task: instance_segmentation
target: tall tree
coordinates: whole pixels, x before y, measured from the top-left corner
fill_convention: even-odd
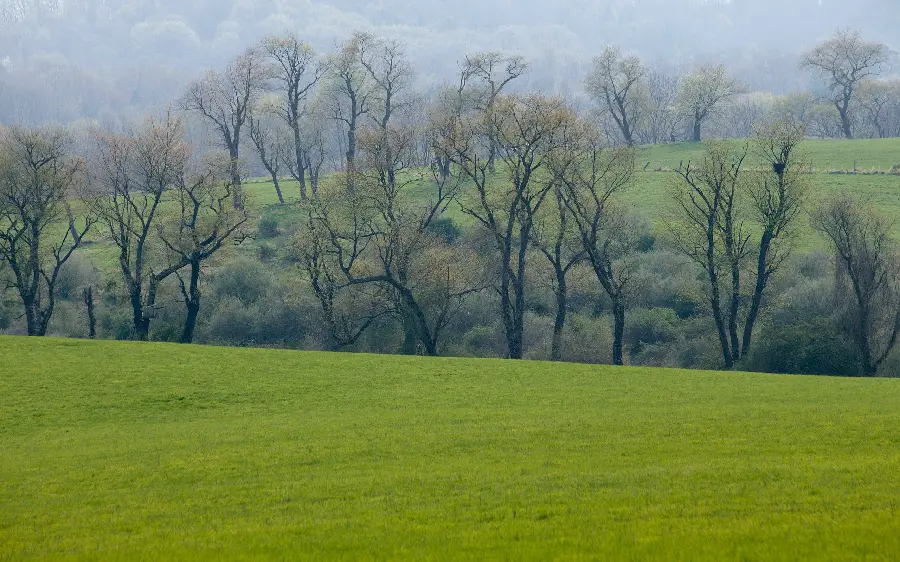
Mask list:
[[[283,205],[285,201],[280,182],[279,173],[289,151],[282,129],[283,125],[273,122],[273,119],[269,118],[265,109],[261,109],[254,112],[249,119],[249,135],[260,161],[269,174],[273,183],[279,203]],[[301,200],[306,196],[302,190]]]
[[[866,376],[876,376],[896,344],[900,330],[900,307],[897,302],[900,295],[900,257],[897,253],[896,243],[890,235],[891,223],[882,218],[872,210],[849,196],[842,196],[825,203],[813,215],[814,226],[829,238],[836,253],[841,286],[848,287],[851,296],[848,308],[849,331],[861,357],[861,371]]]
[[[224,163],[214,158],[200,164],[194,172],[187,169],[176,179],[171,194],[179,214],[173,216],[173,220],[159,225],[158,234],[169,255],[168,269],[174,269],[186,309],[186,318],[180,339],[180,343],[192,343],[201,302],[200,282],[203,263],[223,247],[226,241],[233,238],[248,218],[245,210],[235,210],[230,203],[233,197],[231,180],[227,173],[229,167],[227,158]],[[186,280],[180,272],[187,268]]]
[[[183,176],[190,150],[185,140],[182,122],[169,112],[163,120],[148,119],[136,134],[120,135],[107,134],[99,136],[91,171],[91,181],[98,194],[90,199],[118,252],[118,259],[132,311],[134,337],[139,340],[148,340],[150,325],[156,313],[156,300],[159,284],[183,266],[166,266],[155,259],[154,243],[160,208],[164,195],[177,184]]]
[[[586,125],[582,132],[575,137],[568,150],[557,152],[561,157],[552,160],[554,177],[564,186],[563,199],[576,227],[585,259],[612,304],[614,337],[612,354],[614,365],[624,365],[623,344],[628,295],[633,272],[625,260],[636,252],[638,241],[637,231],[625,210],[615,202],[615,196],[628,186],[634,174],[634,151],[627,148],[614,150],[604,148],[599,133]]]
[[[260,93],[264,90],[269,74],[269,70],[259,49],[251,47],[230,62],[222,73],[211,70],[201,79],[191,84],[181,100],[182,107],[187,111],[196,112],[208,121],[221,136],[223,146],[229,153],[231,160],[231,180],[234,187],[234,203],[236,208],[244,207],[243,197],[240,156],[242,133]]]
[[[361,118],[369,112],[373,86],[370,73],[364,68],[360,60],[360,48],[372,40],[371,34],[357,32],[339,47],[338,51],[329,57],[328,96],[331,117],[344,127],[345,141],[345,167],[347,190],[350,195],[356,191],[354,185],[356,173],[357,139]]]
[[[561,100],[537,95],[519,96],[507,95],[498,98],[485,123],[483,116],[477,115],[458,117],[452,126],[443,129],[449,133],[441,140],[441,152],[447,155],[465,178],[473,184],[474,192],[460,198],[462,210],[474,219],[491,235],[499,258],[497,290],[500,296],[501,314],[507,341],[508,356],[513,359],[522,359],[524,326],[527,259],[531,245],[535,217],[555,183],[545,172],[551,155],[565,144],[567,130],[575,125],[575,115]],[[497,181],[490,171],[490,154],[495,151],[503,165],[502,180]],[[486,139],[482,133],[486,127],[489,133]]]
[[[758,127],[753,144],[757,156],[768,168],[750,176],[746,188],[751,210],[750,221],[755,222],[759,237],[756,254],[755,284],[745,318],[740,356],[745,358],[750,348],[756,323],[770,279],[790,255],[796,240],[796,220],[802,211],[808,188],[808,176],[805,172],[805,164],[800,148],[805,136],[805,125],[790,116]]]
[[[677,248],[704,269],[706,276],[709,302],[726,368],[731,369],[740,357],[740,342],[738,334],[738,318],[741,290],[740,272],[744,260],[750,254],[749,245],[750,237],[739,214],[738,200],[742,171],[748,151],[733,153],[723,144],[710,145],[700,165],[689,163],[679,174],[682,181],[675,194],[678,217],[669,224]],[[727,298],[728,307],[723,309],[723,292]],[[723,277],[730,280],[730,286],[724,284]]]
[[[77,220],[69,203],[69,197],[76,197],[83,163],[69,155],[67,134],[59,130],[38,130],[13,127],[0,132],[0,255],[12,274],[9,286],[17,291],[23,306],[29,336],[42,336],[46,334],[55,306],[59,273],[81,243],[96,219],[90,213]]]
[[[270,36],[263,39],[261,44],[273,67],[271,74],[279,84],[283,97],[283,103],[277,108],[277,112],[291,130],[293,137],[293,153],[288,167],[292,175],[299,183],[301,200],[307,200],[307,184],[306,180],[308,157],[305,153],[305,146],[301,129],[303,118],[306,112],[306,103],[316,85],[325,72],[326,66],[318,62],[315,51],[291,32],[282,36]]]
[[[888,47],[883,44],[864,40],[858,30],[850,29],[838,29],[833,36],[804,55],[800,67],[814,71],[823,79],[830,101],[839,112],[843,135],[848,139],[853,138],[852,119],[852,104],[856,90],[861,81],[870,76],[879,74],[888,57]]]
[[[641,107],[639,103],[639,92],[640,82],[649,72],[637,56],[623,56],[618,47],[607,47],[601,55],[593,60],[593,67],[586,80],[587,91],[601,107],[614,121],[620,132],[625,143],[634,146],[636,128],[641,115]]]
[[[717,112],[725,101],[740,93],[740,88],[735,79],[730,76],[724,65],[704,65],[681,79],[678,95],[678,104],[681,109],[682,114],[692,122],[693,129],[692,140],[699,143],[702,139],[702,127],[707,120]]]

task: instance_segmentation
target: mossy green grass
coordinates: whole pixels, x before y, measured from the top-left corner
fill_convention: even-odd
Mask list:
[[[840,379],[464,359],[439,359],[0,337],[0,560],[56,559],[181,560],[308,559],[892,560],[900,550],[900,380]]]

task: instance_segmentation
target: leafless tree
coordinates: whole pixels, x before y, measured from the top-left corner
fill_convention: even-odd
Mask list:
[[[554,185],[553,192],[555,205],[544,207],[544,211],[536,215],[532,237],[534,245],[547,260],[553,272],[551,287],[556,299],[556,310],[551,348],[551,361],[561,361],[563,351],[563,337],[568,311],[568,277],[571,271],[585,260],[585,253],[573,227],[565,200],[564,188],[561,181]]]
[[[151,321],[156,316],[156,300],[159,284],[183,266],[159,266],[159,260],[154,259],[154,236],[164,195],[177,184],[183,176],[190,150],[185,140],[182,122],[171,113],[162,120],[148,119],[136,134],[122,135],[103,134],[99,136],[90,172],[91,183],[98,192],[91,200],[101,221],[105,224],[109,237],[119,252],[118,260],[132,310],[134,335],[139,340],[148,340]]]
[[[593,61],[593,67],[586,80],[587,91],[591,96],[614,121],[621,133],[623,139],[629,146],[634,145],[635,133],[639,119],[643,117],[640,97],[641,93],[637,91],[648,71],[639,58],[635,56],[624,56],[617,47],[607,47],[603,53]]]
[[[333,119],[343,125],[346,138],[345,169],[348,193],[352,194],[355,190],[354,185],[356,172],[357,136],[360,125],[360,119],[370,111],[370,99],[372,95],[373,87],[370,73],[364,68],[360,60],[360,50],[362,46],[372,40],[372,35],[357,31],[353,36],[339,47],[338,51],[329,58],[329,69],[327,89],[331,115]]]
[[[271,62],[274,70],[271,74],[279,84],[283,97],[283,103],[277,107],[277,113],[289,127],[293,135],[293,153],[288,167],[292,175],[299,183],[301,200],[307,200],[307,188],[306,175],[308,170],[309,156],[305,154],[306,144],[303,139],[302,124],[307,109],[306,104],[314,88],[326,71],[326,65],[319,62],[313,49],[291,32],[282,36],[270,36],[263,39],[261,46]]]
[[[844,137],[849,139],[853,137],[852,122],[852,102],[859,83],[867,77],[879,74],[888,57],[888,49],[884,44],[865,41],[858,30],[848,29],[839,29],[832,37],[804,55],[800,66],[818,74],[823,80],[829,95],[829,100],[838,111]]]
[[[196,112],[207,120],[221,136],[224,148],[228,151],[231,159],[231,180],[234,187],[234,199],[235,207],[240,208],[244,205],[240,164],[240,151],[242,139],[242,133],[260,94],[264,90],[269,74],[269,70],[259,49],[250,48],[229,63],[224,72],[210,71],[201,79],[191,84],[181,100],[182,107],[187,111]]]
[[[749,246],[751,236],[739,215],[738,199],[742,172],[747,151],[732,153],[724,144],[714,144],[709,147],[701,163],[697,165],[690,163],[678,174],[682,180],[675,194],[678,216],[668,224],[677,248],[703,268],[706,275],[710,307],[717,331],[726,368],[731,369],[740,356],[740,342],[738,334],[738,317],[741,294],[741,269],[744,261],[751,253]],[[727,309],[723,310],[723,277],[730,278],[730,296]]]
[[[805,137],[806,127],[797,120],[789,117],[776,120],[758,127],[752,144],[758,157],[768,168],[752,175],[746,186],[746,191],[752,204],[750,220],[757,224],[756,228],[760,236],[757,250],[755,284],[746,315],[741,346],[741,357],[745,357],[750,349],[756,323],[770,279],[775,274],[790,255],[796,240],[796,221],[803,208],[808,189],[808,176],[805,172],[806,164],[800,152],[800,147]]]
[[[648,144],[658,144],[676,141],[676,135],[684,117],[679,113],[677,105],[680,82],[678,78],[658,72],[652,71],[646,75],[644,92],[641,101],[646,106],[642,111],[645,115],[645,123],[643,127],[639,128],[638,133],[643,143]]]
[[[248,121],[249,135],[260,161],[271,177],[279,202],[282,206],[285,202],[281,188],[279,176],[282,166],[290,152],[281,124],[276,122],[268,116],[266,110],[255,110],[250,116]],[[306,154],[300,154],[305,163]],[[301,201],[305,195],[301,190]]]
[[[509,84],[527,72],[530,68],[523,57],[495,52],[479,52],[466,56],[461,66],[459,87],[461,92],[466,90],[476,110],[487,116],[492,112],[497,100]],[[489,143],[488,164],[490,171],[494,171],[497,150],[496,141],[490,137],[492,131],[488,127]]]
[[[527,258],[531,244],[535,216],[553,188],[553,180],[543,176],[552,153],[564,145],[567,130],[575,125],[575,115],[561,100],[537,95],[520,96],[506,95],[498,98],[487,122],[490,134],[482,135],[485,126],[481,116],[465,117],[446,129],[450,133],[441,140],[441,151],[455,164],[460,174],[473,184],[474,192],[460,198],[462,210],[490,233],[500,258],[497,290],[501,301],[501,313],[510,358],[521,359],[523,352],[523,343]],[[502,182],[497,182],[490,172],[490,155],[494,150],[504,165]]]
[[[60,271],[83,241],[96,218],[89,213],[77,220],[68,199],[76,197],[83,163],[69,155],[67,134],[60,130],[38,130],[13,127],[0,132],[0,256],[11,272],[11,280],[6,288],[16,290],[23,304],[28,336],[45,336],[56,304],[56,289]]]
[[[864,376],[875,376],[895,346],[900,332],[900,307],[897,302],[900,295],[900,258],[897,254],[896,245],[890,234],[892,225],[861,203],[848,196],[841,196],[823,204],[814,214],[813,222],[817,229],[829,238],[836,252],[839,271],[852,296],[848,308],[850,332],[860,354]]]
[[[599,134],[588,126],[585,131],[577,135],[566,151],[558,151],[559,157],[552,161],[553,175],[563,186],[563,200],[577,231],[585,258],[612,304],[614,336],[612,355],[614,364],[624,365],[623,343],[628,294],[634,273],[625,260],[636,251],[639,239],[636,228],[624,208],[615,202],[615,196],[628,186],[634,174],[634,152],[631,148],[613,149],[605,148]]]
[[[192,343],[202,295],[200,291],[201,270],[203,263],[215,254],[230,239],[234,238],[248,218],[245,210],[235,210],[230,203],[233,197],[233,188],[228,172],[228,158],[218,159],[211,157],[206,162],[200,163],[195,171],[185,170],[175,180],[171,195],[178,212],[171,221],[158,223],[158,234],[169,255],[168,269],[174,269],[186,308],[186,316],[180,343]],[[186,280],[180,272],[187,268]]]

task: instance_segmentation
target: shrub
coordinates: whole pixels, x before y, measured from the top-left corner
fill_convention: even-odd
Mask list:
[[[258,224],[258,236],[265,239],[274,238],[278,236],[278,230],[279,222],[277,217],[270,215],[263,215]]]

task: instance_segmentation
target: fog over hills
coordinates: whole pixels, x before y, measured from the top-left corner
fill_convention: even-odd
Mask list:
[[[587,0],[534,1],[432,0],[412,1],[390,0],[0,0],[0,62],[7,76],[0,72],[0,95],[28,87],[29,80],[54,84],[84,101],[49,119],[65,119],[74,114],[91,117],[110,108],[152,106],[170,98],[202,68],[214,67],[266,34],[293,30],[319,50],[326,51],[352,31],[362,29],[405,41],[425,87],[448,80],[462,54],[479,50],[501,50],[523,54],[533,63],[528,86],[564,93],[579,89],[586,63],[608,44],[615,44],[658,65],[685,67],[699,60],[717,59],[728,63],[735,73],[752,87],[778,92],[801,88],[804,77],[796,72],[797,54],[830,34],[839,26],[859,27],[869,38],[899,47],[900,5],[892,0]],[[73,100],[47,100],[48,105],[73,104]]]

